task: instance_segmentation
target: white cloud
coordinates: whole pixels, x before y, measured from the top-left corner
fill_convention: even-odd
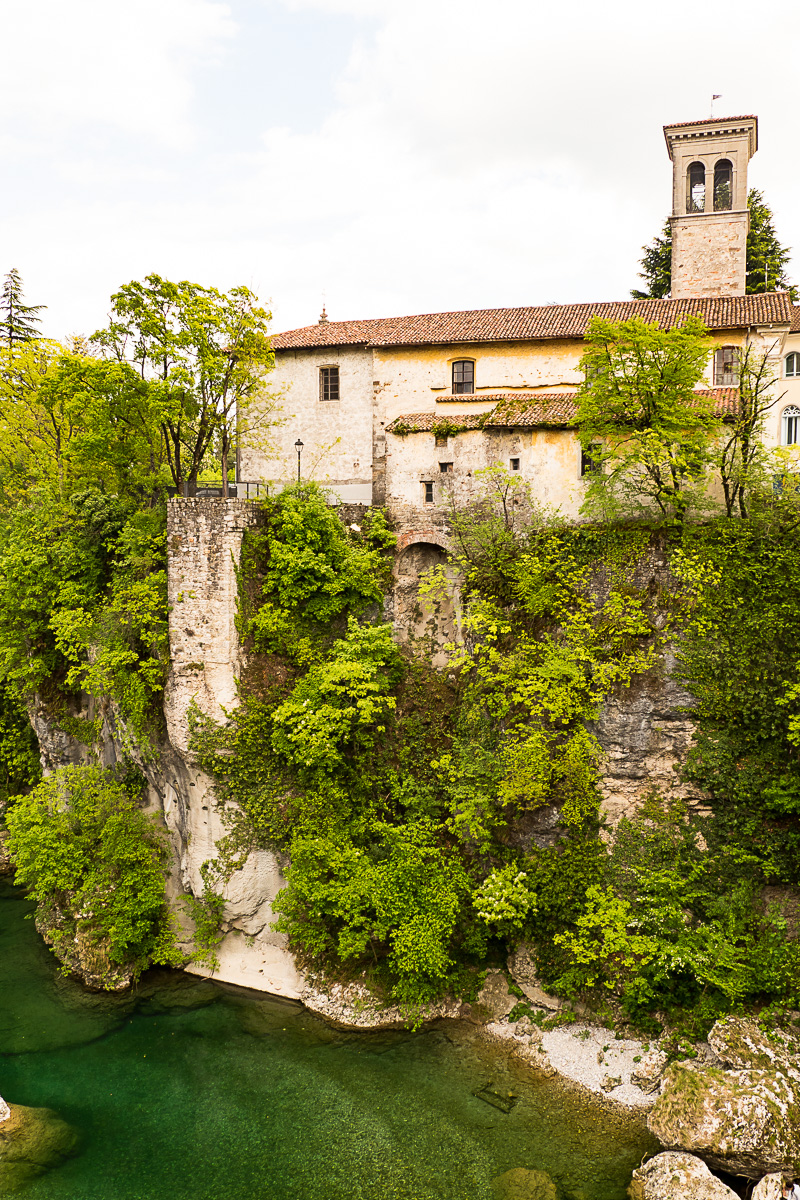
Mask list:
[[[205,0],[126,0],[125,4],[102,0],[38,0],[32,4],[4,0],[0,5],[4,42],[15,51],[4,55],[4,94],[2,122],[9,133],[27,126],[29,137],[36,125],[59,134],[76,127],[110,126],[125,132],[173,144],[190,134],[189,116],[193,95],[191,70],[197,61],[217,52],[236,33],[228,4]]]
[[[635,282],[641,244],[658,232],[670,199],[670,167],[660,129],[664,122],[705,116],[712,91],[725,93],[718,112],[759,112],[762,144],[750,175],[774,206],[781,240],[800,246],[800,156],[794,154],[793,88],[750,35],[752,10],[740,0],[724,5],[674,0],[667,15],[632,0],[575,0],[568,6],[480,0],[342,0],[136,0],[124,8],[90,0],[45,0],[35,8],[56,20],[36,66],[31,15],[15,16],[17,44],[26,45],[10,89],[18,105],[0,152],[22,183],[0,200],[0,240],[13,247],[5,258],[22,269],[31,302],[48,302],[55,333],[96,327],[114,287],[149,270],[228,286],[243,280],[273,299],[279,329],[316,320],[324,290],[333,318],[431,310],[624,297]],[[270,127],[267,87],[283,45],[270,37],[269,18],[280,1],[282,26],[290,21],[297,71],[329,109],[319,125]],[[335,87],[303,57],[303,35],[339,15],[353,42],[334,65]],[[800,33],[800,9],[789,0],[775,0],[762,44],[791,46]],[[250,48],[247,98],[221,87],[212,62],[229,47],[232,64],[246,43]],[[48,142],[46,181],[31,149],[55,110],[68,136]],[[215,142],[203,125],[210,111],[224,134]],[[113,140],[96,134],[102,122],[118,131]],[[235,150],[225,140],[225,129],[237,130]],[[257,27],[264,45],[250,44]]]

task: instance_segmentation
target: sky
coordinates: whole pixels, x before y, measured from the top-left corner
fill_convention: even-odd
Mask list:
[[[272,309],[274,332],[316,322],[323,303],[334,320],[460,309],[624,299],[636,285],[642,246],[658,232],[670,208],[671,168],[661,130],[665,123],[707,117],[716,92],[715,115],[758,114],[761,144],[750,168],[750,184],[761,189],[774,211],[779,238],[795,248],[793,279],[800,283],[800,165],[793,78],[800,23],[797,0],[775,0],[757,13],[741,0],[674,0],[666,6],[619,0],[543,4],[537,0],[334,0],[91,0],[0,0],[4,45],[4,97],[0,112],[0,275],[15,266],[22,274],[27,302],[46,305],[44,331],[51,336],[88,335],[105,323],[114,289],[151,272],[221,288],[245,283]]]

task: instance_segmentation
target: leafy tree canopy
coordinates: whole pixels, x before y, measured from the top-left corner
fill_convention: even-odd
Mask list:
[[[581,363],[586,379],[579,392],[577,422],[583,447],[590,452],[595,465],[587,495],[587,507],[609,512],[640,513],[681,521],[690,506],[702,502],[704,466],[710,461],[712,436],[720,426],[709,399],[695,390],[703,377],[711,347],[703,321],[692,316],[680,325],[665,331],[638,318],[617,322],[592,318]]]
[[[268,335],[269,313],[258,304],[257,297],[245,286],[235,287],[226,293],[188,281],[174,283],[154,274],[124,286],[111,297],[111,319],[107,328],[92,335],[92,344],[108,357],[133,364],[140,374],[155,386],[161,407],[161,426],[169,469],[175,486],[195,483],[209,453],[215,453],[222,464],[223,481],[227,481],[227,464],[238,418],[257,392],[275,362]]]

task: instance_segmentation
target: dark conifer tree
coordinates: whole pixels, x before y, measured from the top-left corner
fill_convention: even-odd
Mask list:
[[[748,196],[748,206],[750,213],[750,229],[747,240],[746,257],[746,294],[753,294],[786,289],[790,294],[793,303],[797,303],[800,293],[789,281],[786,273],[790,251],[779,242],[774,228],[772,212],[757,189],[751,189]],[[660,237],[656,237],[650,245],[644,247],[640,275],[648,290],[632,290],[631,294],[634,299],[661,298],[669,295],[671,288],[671,227],[667,220]]]
[[[4,279],[0,301],[0,337],[8,349],[13,349],[14,345],[23,342],[34,340],[41,336],[38,326],[41,320],[37,315],[46,305],[33,306],[24,304],[22,299],[23,293],[22,281],[19,271],[13,267]]]

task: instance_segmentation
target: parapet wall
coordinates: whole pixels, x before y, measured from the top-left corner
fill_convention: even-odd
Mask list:
[[[235,624],[237,593],[236,568],[239,562],[244,531],[262,522],[261,507],[243,500],[175,497],[168,503],[168,587],[171,672],[165,699],[165,711],[171,744],[182,753],[188,752],[187,712],[192,702],[214,719],[222,720],[224,708],[232,708],[236,700],[236,679],[240,662],[239,643]]]

